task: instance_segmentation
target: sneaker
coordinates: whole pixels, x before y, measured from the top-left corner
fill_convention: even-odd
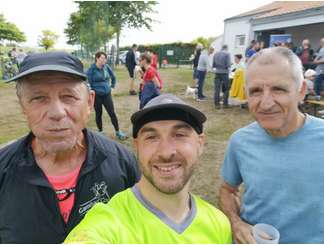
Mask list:
[[[120,140],[126,140],[128,138],[125,133],[121,132],[123,131],[119,131],[117,132],[116,133],[116,137]]]
[[[107,137],[107,134],[103,131],[99,131],[99,135],[100,134]]]
[[[129,93],[131,95],[137,95],[136,91],[134,90],[130,90]]]
[[[197,101],[207,101],[207,97],[200,97],[202,98],[197,98]]]

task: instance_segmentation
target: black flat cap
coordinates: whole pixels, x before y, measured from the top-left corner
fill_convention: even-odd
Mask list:
[[[178,120],[183,121],[187,123],[200,135],[203,131],[203,124],[206,120],[206,116],[202,112],[190,105],[186,103],[182,100],[176,96],[171,94],[163,94],[156,97],[150,101],[145,105],[143,109],[136,112],[131,116],[131,121],[133,125],[133,137],[137,138],[138,131],[147,123],[155,121],[166,120]]]
[[[15,81],[23,77],[31,74],[36,72],[45,71],[55,71],[62,72],[79,76],[86,81],[87,77],[84,73],[82,62],[74,56],[65,52],[47,52],[45,53],[37,53],[26,56],[22,63],[20,64],[19,73],[14,77],[5,82],[10,82]]]

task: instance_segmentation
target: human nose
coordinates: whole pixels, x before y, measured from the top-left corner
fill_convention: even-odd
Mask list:
[[[58,121],[63,118],[64,118],[66,114],[65,107],[59,100],[56,100],[51,102],[48,108],[47,114],[50,119]]]
[[[158,147],[158,153],[159,157],[163,159],[165,161],[169,161],[175,156],[176,152],[176,147],[174,143],[171,139],[161,139],[160,143]]]
[[[272,107],[275,103],[274,104],[274,99],[272,95],[269,91],[265,91],[261,98],[260,107],[263,110],[267,110],[272,108]]]

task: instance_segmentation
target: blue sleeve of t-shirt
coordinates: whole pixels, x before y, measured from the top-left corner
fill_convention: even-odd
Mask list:
[[[246,57],[250,58],[251,57],[256,53],[253,49],[252,49],[248,50],[248,51],[246,55]]]
[[[238,159],[236,146],[235,141],[233,136],[232,136],[229,142],[226,152],[223,164],[221,171],[221,174],[225,182],[234,187],[239,186],[242,182],[242,177],[240,172]]]

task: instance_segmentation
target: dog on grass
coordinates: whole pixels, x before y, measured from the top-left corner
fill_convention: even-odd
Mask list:
[[[196,99],[197,97],[197,89],[195,86],[194,88],[189,86],[187,86],[187,88],[185,92],[185,97],[193,97],[191,98]]]

